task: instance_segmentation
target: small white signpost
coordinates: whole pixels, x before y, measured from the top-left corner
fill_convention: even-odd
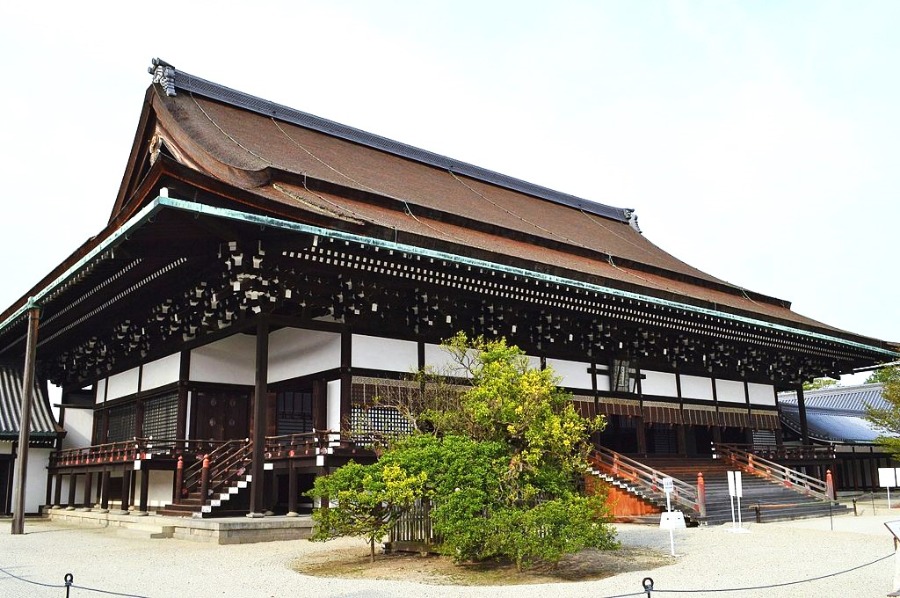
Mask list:
[[[671,506],[671,495],[674,490],[674,480],[670,477],[662,478],[663,488],[666,495],[667,511],[661,514],[660,524],[660,528],[669,530],[670,536],[671,556],[676,556],[674,542],[674,528],[685,528],[686,525],[682,511],[672,511]]]
[[[879,487],[886,488],[887,490],[887,505],[889,510],[891,507],[890,488],[898,486],[898,478],[900,478],[900,469],[896,468],[878,468]]]
[[[728,484],[731,504],[733,527],[728,531],[737,532],[748,532],[742,526],[741,504],[742,490],[742,480],[740,471],[727,471]],[[737,518],[735,521],[735,497],[737,500]]]

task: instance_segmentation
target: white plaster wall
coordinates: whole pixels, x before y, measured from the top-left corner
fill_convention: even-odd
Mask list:
[[[144,365],[141,377],[141,390],[145,391],[157,388],[179,381],[180,363],[181,358],[180,353],[176,353],[169,356],[148,363]]]
[[[748,391],[751,405],[762,405],[775,406],[777,403],[773,385],[754,383],[748,383]]]
[[[107,378],[108,387],[106,400],[112,400],[118,398],[136,394],[138,392],[139,372],[139,368],[135,368]]]
[[[467,375],[467,373],[460,369],[458,365],[453,359],[449,351],[439,345],[429,344],[425,344],[425,364],[439,374],[447,374],[457,376]]]
[[[90,409],[82,409],[66,408],[65,415],[65,425],[66,435],[63,439],[62,448],[64,449],[80,448],[90,446],[92,434],[94,410]]]
[[[24,501],[25,507],[25,513],[37,513],[46,500],[47,480],[47,469],[49,462],[49,456],[53,449],[35,448],[29,448],[28,455],[28,462],[26,474],[25,493]]]
[[[172,502],[172,496],[174,480],[174,473],[167,471],[152,470],[149,472],[148,495],[148,509],[157,509],[165,506]],[[142,476],[141,472],[133,472],[132,476],[136,476],[135,486],[134,505],[137,509],[139,507]]]
[[[641,374],[645,377],[641,381],[641,390],[644,395],[650,395],[672,397],[678,397],[677,390],[676,374],[672,373],[658,372],[655,371],[641,370]]]
[[[682,397],[685,398],[699,399],[713,401],[712,379],[698,376],[683,375],[680,377],[681,383]]]
[[[565,360],[551,359],[547,358],[547,366],[553,369],[555,373],[561,377],[561,386],[572,388],[592,390],[592,385],[591,375],[588,371],[591,365],[587,363],[577,362]]]
[[[244,334],[237,334],[195,349],[191,352],[190,369],[190,381],[250,385],[255,384],[255,362],[256,340],[255,336]]]
[[[106,379],[103,379],[96,382],[96,403],[99,404],[103,403],[105,401],[106,385],[107,387]]]
[[[341,338],[339,333],[289,328],[284,328],[271,333],[269,337],[268,383],[276,382],[340,367]],[[249,365],[252,373],[255,366],[255,346],[250,356]],[[255,382],[251,377],[251,384]]]
[[[539,370],[541,367],[541,362],[540,357],[530,355],[526,355],[527,362],[530,369],[535,369]]]
[[[0,455],[7,455],[12,454],[12,442],[0,441]]]
[[[597,389],[600,391],[611,391],[611,383],[608,371],[602,371],[602,370],[597,373]]]
[[[716,397],[719,402],[737,403],[746,404],[744,385],[743,381],[723,380],[716,379]]]
[[[352,339],[352,367],[377,369],[401,372],[412,372],[418,369],[418,359],[417,342],[353,334]]]
[[[332,380],[327,383],[327,399],[326,424],[329,430],[338,431],[341,429],[340,398],[341,390],[341,380]]]

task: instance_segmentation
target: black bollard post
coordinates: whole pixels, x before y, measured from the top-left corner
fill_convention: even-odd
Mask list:
[[[643,588],[646,592],[647,597],[650,598],[654,583],[653,579],[649,577],[645,577],[642,581]]]
[[[64,575],[64,579],[66,590],[66,598],[69,598],[70,594],[70,588],[73,582],[73,573],[68,573]]]

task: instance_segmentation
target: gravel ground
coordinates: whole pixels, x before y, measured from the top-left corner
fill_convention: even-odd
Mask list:
[[[850,598],[882,597],[892,590],[895,568],[892,539],[883,522],[900,519],[900,512],[843,516],[833,519],[833,531],[828,518],[761,525],[744,523],[745,533],[734,533],[730,525],[679,530],[675,536],[675,563],[645,572],[630,572],[597,581],[492,587],[433,586],[403,581],[348,580],[305,576],[291,570],[292,561],[314,552],[365,545],[360,540],[344,539],[324,544],[299,541],[220,546],[171,539],[151,540],[134,532],[69,527],[41,520],[27,520],[25,535],[11,536],[9,521],[0,519],[0,597],[65,597],[64,574],[73,573],[75,586],[104,590],[107,594],[71,587],[71,598],[104,596],[111,592],[156,598],[224,596],[254,598],[306,597],[389,598],[472,596],[496,598],[645,596],[640,581],[647,575],[655,581],[653,596],[664,596],[666,591],[700,590],[687,595],[749,598],[787,596]],[[620,541],[627,545],[647,547],[669,552],[669,533],[650,526],[618,525]],[[737,591],[724,590],[794,582],[838,573],[856,567],[860,569],[818,580],[776,587]],[[888,556],[876,564],[859,567]],[[33,582],[58,586],[43,587]]]

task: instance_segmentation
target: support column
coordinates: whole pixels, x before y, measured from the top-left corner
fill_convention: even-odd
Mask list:
[[[69,479],[68,497],[67,499],[66,510],[75,510],[75,502],[77,482],[78,474],[70,474]]]
[[[636,417],[636,430],[637,452],[642,455],[647,455],[646,427],[643,417]]]
[[[13,535],[24,534],[24,504],[27,474],[28,451],[30,436],[32,398],[34,385],[35,360],[40,311],[33,299],[29,299],[28,306],[29,321],[26,342],[26,350],[22,389],[20,425],[17,454],[15,464],[13,501],[11,510],[13,514],[11,529]]]
[[[810,445],[810,443],[804,394],[804,392],[802,385],[801,383],[797,388],[798,407],[800,424],[801,440],[802,445],[806,446]]]
[[[143,514],[147,514],[148,508],[149,482],[149,470],[143,467],[141,471],[140,482],[141,486],[139,504],[139,512]]]
[[[108,469],[106,469],[101,473],[100,492],[100,506],[101,512],[108,512],[109,508],[109,485],[110,473]]]
[[[288,489],[288,511],[287,516],[291,517],[298,516],[297,508],[298,480],[297,472],[292,460],[290,461],[288,467],[288,474],[289,478]]]
[[[63,475],[59,473],[54,476],[55,479],[53,505],[57,507],[61,506],[61,499],[62,485]]]
[[[120,498],[121,502],[120,508],[124,513],[128,512],[131,501],[131,470],[126,467],[123,473],[121,494]]]
[[[256,342],[255,391],[253,405],[253,438],[251,472],[252,476],[249,517],[262,517],[264,509],[264,456],[266,423],[267,371],[268,367],[269,323],[266,317],[261,317],[257,322]]]
[[[351,369],[352,359],[352,333],[348,330],[342,331],[341,342],[340,387],[340,433],[349,432],[351,415],[352,389],[352,373]]]
[[[91,499],[91,495],[94,473],[88,472],[85,476],[85,481],[83,495],[83,503],[82,508],[86,511],[90,511],[93,505]]]

